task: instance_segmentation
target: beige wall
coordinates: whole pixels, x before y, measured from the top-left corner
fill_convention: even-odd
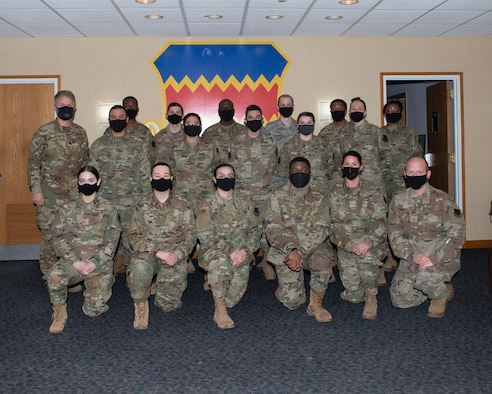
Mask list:
[[[490,73],[492,62],[492,39],[478,38],[457,39],[353,38],[296,38],[285,37],[272,39],[276,44],[292,61],[284,80],[282,91],[293,95],[296,102],[296,111],[307,110],[317,113],[319,99],[363,97],[367,103],[370,122],[380,125],[380,72],[463,72],[465,209],[467,222],[467,241],[485,241],[467,243],[471,246],[485,246],[487,240],[492,240],[492,226],[488,214],[492,197],[492,153],[492,131],[488,125],[488,116],[491,112],[492,79]],[[105,130],[97,122],[97,103],[102,102],[119,102],[124,95],[132,94],[138,98],[141,110],[139,120],[161,119],[163,101],[159,79],[150,62],[169,41],[213,41],[213,39],[202,40],[154,38],[98,39],[0,39],[1,54],[0,76],[25,75],[61,75],[62,88],[73,90],[77,97],[77,122],[86,128],[91,142]],[[261,36],[258,40],[271,40]]]

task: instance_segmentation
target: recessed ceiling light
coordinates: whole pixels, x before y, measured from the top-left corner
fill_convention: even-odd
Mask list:
[[[339,4],[344,5],[353,5],[358,3],[360,1],[356,0],[343,0],[339,1]]]
[[[223,17],[222,15],[216,14],[208,14],[210,15],[206,15],[205,18],[212,20],[222,19]]]
[[[325,19],[330,20],[338,20],[343,18],[343,16],[337,15],[328,15],[330,16],[326,16]]]
[[[144,4],[150,4],[155,3],[156,0],[134,0],[137,2],[135,3]]]
[[[287,0],[276,0],[280,3],[287,2]]]
[[[163,16],[161,15],[153,14],[149,14],[151,15],[146,15],[145,18],[152,20],[158,20],[163,19]]]
[[[278,20],[283,19],[283,16],[281,15],[270,15],[265,17],[267,18],[265,19],[274,20]]]

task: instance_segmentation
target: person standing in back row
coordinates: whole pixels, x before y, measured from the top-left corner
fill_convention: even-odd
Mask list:
[[[28,186],[32,193],[32,200],[36,207],[36,222],[41,231],[40,254],[39,262],[41,271],[44,275],[59,260],[53,245],[53,221],[56,213],[62,204],[76,197],[77,189],[77,172],[82,166],[87,164],[89,153],[88,140],[85,129],[74,123],[74,119],[76,111],[76,100],[74,94],[66,89],[55,94],[54,105],[57,116],[55,120],[42,126],[34,133],[29,149],[27,172]]]

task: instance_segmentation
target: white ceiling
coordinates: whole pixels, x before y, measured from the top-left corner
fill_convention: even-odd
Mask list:
[[[133,0],[0,0],[0,38],[96,37],[208,37],[289,36],[339,36],[350,37],[373,36],[412,37],[492,37],[492,0],[359,0],[359,4],[347,6],[340,5],[338,0],[158,0],[153,4],[146,5],[138,4]],[[204,17],[210,14],[221,14],[223,19],[211,20]],[[150,14],[162,15],[164,19],[152,20],[144,18]],[[284,16],[279,20],[269,20],[265,17],[274,14]],[[325,20],[328,15],[339,15],[344,17],[338,20]]]

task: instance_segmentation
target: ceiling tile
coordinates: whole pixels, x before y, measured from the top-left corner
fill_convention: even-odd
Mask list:
[[[347,36],[387,36],[392,34],[403,27],[403,24],[389,24],[388,23],[382,24],[367,24],[359,23],[352,27],[342,35]]]
[[[75,25],[79,30],[83,32],[85,36],[90,37],[98,37],[96,36],[106,37],[118,35],[119,36],[135,36],[135,33],[130,29],[126,23],[88,23],[84,24],[77,24]]]
[[[46,38],[47,37],[82,37],[82,34],[75,29],[69,25],[65,24],[30,24],[26,25],[22,24],[19,24],[18,27],[33,36],[38,37]]]
[[[414,23],[419,24],[459,24],[463,23],[480,15],[482,12],[474,11],[459,11],[461,12],[453,11],[432,11],[421,18]]]

